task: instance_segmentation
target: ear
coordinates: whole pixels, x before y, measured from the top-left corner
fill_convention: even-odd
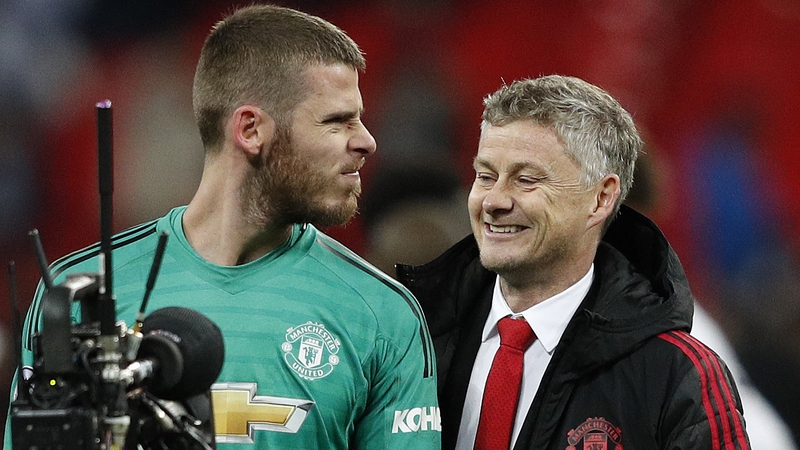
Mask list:
[[[270,115],[257,106],[251,105],[242,105],[235,110],[230,119],[230,127],[231,136],[237,147],[241,149],[246,153],[248,157],[255,157],[259,155],[262,150],[268,148],[267,143],[271,142],[275,132],[275,122]]]
[[[596,188],[589,219],[589,228],[598,225],[602,225],[609,216],[614,213],[615,205],[620,195],[620,180],[617,174],[608,174],[598,183]]]

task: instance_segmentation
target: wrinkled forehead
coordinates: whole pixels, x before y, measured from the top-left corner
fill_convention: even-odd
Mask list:
[[[566,164],[571,166],[576,164],[566,150],[563,144],[551,127],[543,126],[531,121],[518,121],[499,126],[493,125],[485,127],[481,134],[477,153],[474,159],[474,166],[503,166],[506,170],[528,167],[549,167]]]

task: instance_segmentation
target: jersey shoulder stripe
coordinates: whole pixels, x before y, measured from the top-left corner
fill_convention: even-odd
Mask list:
[[[99,255],[100,242],[68,254],[54,261],[49,268],[51,278],[55,279],[68,270]],[[112,251],[139,241],[155,233],[157,220],[153,220],[130,228],[113,236],[111,244]],[[37,287],[32,305],[26,320],[25,329],[29,330],[28,335],[24,337],[26,347],[32,349],[32,337],[34,332],[38,327],[40,315],[40,301],[45,289],[44,283],[40,281]]]
[[[429,334],[422,309],[413,295],[397,282],[343,245],[320,231],[317,231],[317,243],[337,257],[374,278],[403,298],[405,302],[419,322],[419,330],[425,361],[423,377],[427,378],[433,375],[433,362],[432,341]]]
[[[66,270],[76,265],[98,256],[100,249],[100,242],[94,244],[61,257],[50,266],[51,276],[55,279]],[[112,251],[120,248],[142,239],[155,233],[156,229],[157,220],[155,220],[135,226],[117,234],[112,237],[111,245]]]
[[[722,449],[720,442],[724,443],[724,449],[749,449],[745,435],[744,426],[739,415],[736,411],[736,405],[731,389],[721,365],[719,358],[713,351],[685,331],[669,331],[658,336],[662,339],[674,345],[682,351],[690,360],[699,374],[702,391],[702,404],[705,410],[711,431],[714,449]],[[717,415],[721,418],[717,421]]]

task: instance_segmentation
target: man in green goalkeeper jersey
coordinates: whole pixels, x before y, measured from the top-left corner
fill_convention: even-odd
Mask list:
[[[194,110],[205,149],[205,165],[198,191],[188,206],[175,208],[162,218],[115,235],[112,263],[118,319],[132,324],[141,302],[158,235],[167,231],[169,237],[157,283],[148,304],[149,311],[174,304],[199,311],[221,327],[225,343],[225,361],[219,378],[211,389],[218,448],[343,449],[415,449],[440,448],[440,426],[433,350],[425,321],[414,297],[404,288],[316,228],[346,223],[356,211],[360,185],[359,170],[377,145],[361,120],[363,108],[357,77],[366,64],[359,48],[344,32],[320,18],[281,7],[258,5],[239,9],[216,25],[206,40],[194,78]],[[97,245],[66,256],[51,266],[56,284],[68,273],[97,271]],[[31,365],[30,338],[39,328],[41,287],[25,321],[24,364]]]

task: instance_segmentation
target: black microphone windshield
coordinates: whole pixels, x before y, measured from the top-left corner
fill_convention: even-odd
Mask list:
[[[153,393],[166,400],[180,400],[206,392],[219,376],[224,360],[224,345],[221,331],[218,326],[205,316],[197,311],[181,307],[166,307],[152,312],[143,322],[142,331],[146,341],[148,335],[158,335],[172,340],[179,348],[183,361],[183,370],[179,381],[172,387],[162,392]],[[179,369],[178,367],[160,367],[161,372]]]

